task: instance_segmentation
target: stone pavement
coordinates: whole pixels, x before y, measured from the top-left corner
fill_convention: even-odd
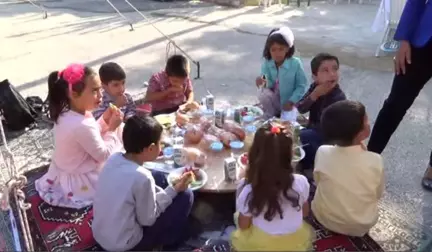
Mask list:
[[[202,79],[194,81],[198,97],[209,90],[219,99],[235,103],[256,101],[253,81],[260,69],[260,57],[266,36],[271,28],[286,25],[292,28],[296,36],[296,47],[309,74],[311,56],[324,50],[335,54],[341,59],[341,85],[349,98],[362,101],[366,105],[372,123],[389,91],[392,79],[391,58],[387,57],[377,58],[373,57],[375,49],[381,38],[381,34],[372,33],[370,28],[377,9],[377,4],[332,4],[313,2],[311,8],[279,7],[275,6],[265,10],[255,7],[232,9],[197,2],[193,3],[177,2],[164,3],[136,0],[131,2],[138,6],[153,24],[168,35],[195,60],[200,62]],[[148,79],[151,73],[162,68],[166,59],[167,41],[147,22],[133,11],[124,14],[135,22],[135,31],[131,32],[126,22],[112,11],[103,0],[92,0],[56,1],[43,1],[49,9],[50,18],[43,20],[41,11],[28,4],[0,4],[0,29],[4,37],[0,40],[0,78],[9,78],[24,95],[46,96],[46,79],[49,72],[63,67],[73,61],[83,62],[97,69],[105,61],[115,61],[124,66],[128,76],[128,88],[134,92],[142,91],[142,83]],[[382,204],[388,211],[402,219],[416,230],[429,233],[432,221],[432,195],[421,188],[420,181],[427,163],[432,145],[432,135],[430,131],[432,120],[431,86],[427,85],[407,115],[384,152],[387,182],[386,191]],[[112,0],[114,4],[119,4],[124,11],[127,6],[120,0]],[[395,247],[388,250],[402,250],[403,246]],[[395,234],[402,231],[393,227]],[[412,234],[401,234],[406,237]]]

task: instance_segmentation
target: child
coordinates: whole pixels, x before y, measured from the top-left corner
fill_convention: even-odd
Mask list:
[[[249,164],[243,184],[240,188],[236,203],[238,214],[235,219],[238,223],[238,228],[232,235],[232,243],[235,251],[310,251],[312,244],[312,230],[302,219],[308,215],[309,207],[308,203],[309,189],[308,181],[303,175],[295,174],[291,164],[293,140],[291,134],[284,128],[266,124],[257,131],[249,153]]]
[[[384,184],[383,160],[379,154],[367,151],[362,142],[370,135],[370,127],[364,107],[361,103],[347,100],[337,102],[329,106],[323,113],[321,124],[324,137],[335,145],[323,145],[317,151],[314,174],[317,190],[312,205],[313,212],[317,220],[329,230],[342,234],[352,236],[363,236],[375,225],[378,219],[378,202],[383,194]]]
[[[263,53],[264,60],[261,67],[261,76],[257,77],[256,82],[257,87],[264,87],[258,97],[264,111],[265,117],[269,118],[280,115],[281,111],[291,111],[296,103],[301,99],[307,88],[307,79],[300,59],[293,56],[295,51],[294,44],[294,36],[291,30],[287,27],[280,27],[282,28],[272,30],[267,39]]]
[[[160,176],[153,178],[151,172],[143,167],[143,163],[155,160],[159,155],[161,148],[161,137],[163,128],[155,119],[149,116],[134,116],[126,121],[123,133],[123,142],[126,153],[116,153],[107,161],[99,179],[94,205],[94,218],[92,224],[93,235],[98,243],[107,251],[150,251],[157,246],[164,246],[165,251],[169,245],[172,248],[186,238],[187,232],[185,232],[188,218],[193,202],[193,193],[187,189],[191,180],[190,174],[183,175],[175,186],[169,186],[164,189],[160,187],[167,185],[166,179]]]
[[[51,205],[72,208],[81,208],[92,204],[94,197],[95,188],[101,166],[115,150],[121,147],[121,142],[116,133],[122,121],[122,113],[114,108],[108,108],[97,122],[90,112],[101,103],[101,84],[98,76],[91,68],[78,64],[72,64],[61,72],[55,71],[50,74],[48,80],[49,91],[48,96],[50,117],[55,123],[53,131],[54,135],[54,151],[51,163],[46,174],[39,179],[35,181],[35,186],[41,198]]]
[[[102,82],[103,92],[102,102],[100,106],[95,110],[93,112],[94,117],[97,119],[105,112],[108,107],[112,104],[119,108],[124,114],[125,121],[136,113],[136,108],[135,104],[131,95],[125,92],[125,83],[126,75],[124,71],[121,66],[113,62],[103,63],[99,70],[99,75]]]
[[[166,64],[165,70],[158,73],[153,74],[149,81],[149,84],[145,100],[152,105],[152,112],[153,116],[160,114],[168,114],[177,111],[181,105],[187,108],[195,108],[193,87],[189,76],[190,68],[188,60],[183,55],[173,55],[168,60]]]
[[[346,96],[339,86],[339,61],[337,57],[326,53],[320,53],[312,59],[311,63],[312,77],[314,81],[308,91],[296,106],[299,112],[303,114],[309,112],[309,122],[307,128],[301,131],[300,136],[301,143],[305,145],[304,148],[306,155],[304,159],[300,163],[302,169],[312,169],[314,165],[315,155],[317,150],[322,144],[322,138],[320,130],[320,118],[323,110],[330,105],[338,101],[346,100]]]

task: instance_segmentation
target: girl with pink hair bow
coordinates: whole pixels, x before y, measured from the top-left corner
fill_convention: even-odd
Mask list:
[[[71,64],[65,70],[52,72],[49,76],[48,81],[49,90],[48,95],[50,117],[55,123],[53,131],[54,135],[54,150],[51,163],[46,174],[35,182],[36,189],[42,199],[51,205],[74,208],[81,208],[92,204],[96,185],[101,167],[112,153],[122,148],[121,136],[123,115],[117,108],[109,108],[97,122],[90,112],[101,103],[101,83],[97,74],[90,68],[80,64]]]

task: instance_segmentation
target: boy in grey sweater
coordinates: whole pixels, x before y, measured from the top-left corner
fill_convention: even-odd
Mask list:
[[[167,183],[165,176],[155,176],[141,165],[145,162],[155,160],[161,150],[160,141],[163,128],[154,118],[133,116],[126,122],[123,132],[123,142],[126,153],[117,153],[112,155],[106,163],[100,175],[96,191],[93,208],[94,214],[92,229],[94,237],[101,247],[108,251],[140,251],[151,250],[156,247],[163,246],[171,246],[180,242],[186,237],[184,236],[188,218],[193,204],[193,193],[187,189],[190,182],[190,174],[183,176],[175,186],[168,186],[163,189]]]

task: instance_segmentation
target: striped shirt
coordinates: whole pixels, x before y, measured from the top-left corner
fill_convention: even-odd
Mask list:
[[[103,93],[102,102],[98,108],[93,111],[93,116],[97,119],[101,116],[110,105],[110,103],[114,104],[115,106],[115,99],[105,91],[103,91]],[[120,106],[120,110],[124,113],[124,118],[127,119],[133,116],[136,112],[136,106],[131,95],[127,93],[125,93],[126,99],[127,97],[127,102],[125,106],[121,107]]]

